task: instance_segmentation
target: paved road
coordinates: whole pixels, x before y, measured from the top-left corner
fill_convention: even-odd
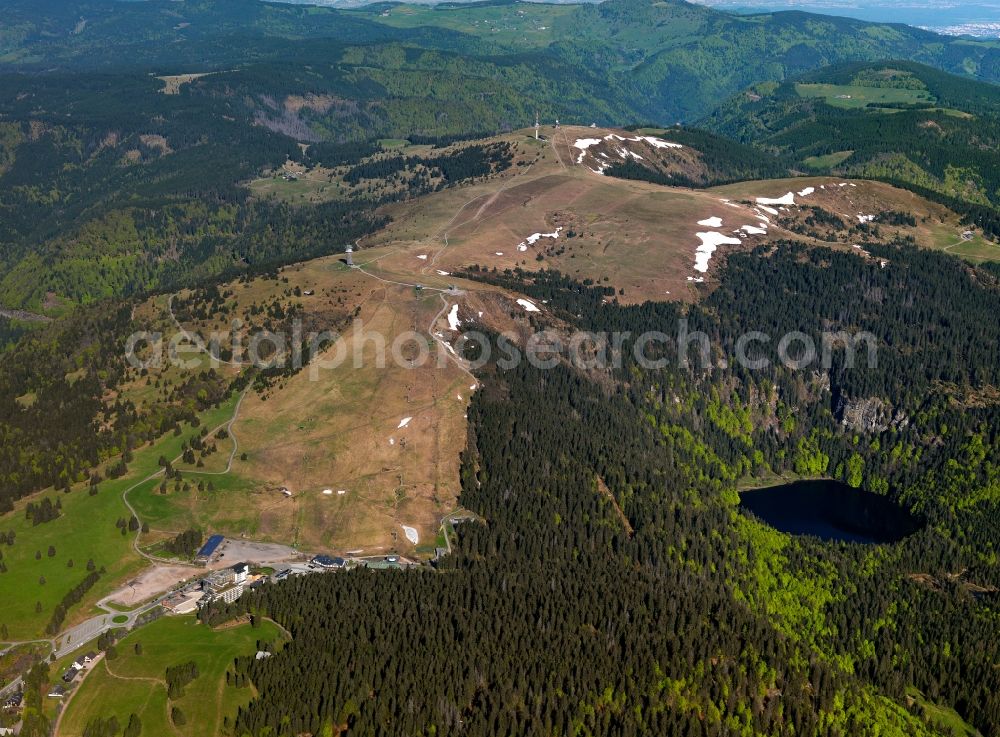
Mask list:
[[[107,613],[93,617],[63,632],[56,640],[57,647],[56,656],[60,658],[71,653],[80,648],[85,644],[108,631],[117,628],[133,628],[138,618],[158,605],[162,598],[161,594],[153,600],[129,612],[119,612],[107,607],[104,600],[98,603],[99,607],[105,609]],[[127,618],[124,622],[115,623],[114,618],[123,616]]]
[[[22,679],[19,675],[16,679],[6,686],[0,689],[0,699],[4,699],[9,696],[20,691],[20,686],[22,682]]]

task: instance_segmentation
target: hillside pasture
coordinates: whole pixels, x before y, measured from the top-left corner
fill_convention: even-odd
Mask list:
[[[247,624],[216,631],[199,623],[191,616],[180,617],[165,617],[131,634],[117,644],[117,659],[103,658],[77,689],[62,720],[59,734],[65,737],[81,736],[90,720],[115,716],[121,725],[127,724],[130,714],[135,713],[141,718],[144,737],[198,737],[223,733],[223,717],[234,717],[239,706],[249,701],[252,695],[251,688],[239,689],[226,685],[225,676],[235,657],[255,654],[258,641],[277,642],[282,638],[279,628],[266,620],[258,629]],[[194,661],[199,673],[197,678],[185,687],[183,696],[175,700],[168,699],[165,678],[166,668]],[[170,713],[175,706],[185,714],[185,725],[172,724]],[[136,654],[135,645],[141,643],[141,654]]]
[[[811,156],[803,160],[804,164],[811,169],[818,170],[822,170],[831,169],[838,166],[848,159],[853,155],[854,151],[842,151],[820,156]]]
[[[913,105],[935,103],[935,98],[926,89],[911,89],[892,87],[878,87],[855,85],[840,85],[815,83],[809,84],[801,83],[795,85],[796,91],[802,98],[821,98],[829,105],[848,109],[884,105]]]
[[[607,135],[609,130],[565,127],[545,130],[552,137],[544,147],[531,140],[522,145],[535,149],[533,164],[503,179],[436,193],[413,203],[402,203],[386,208],[393,221],[385,230],[361,241],[363,245],[394,247],[429,256],[421,273],[453,272],[474,264],[490,269],[558,269],[571,277],[613,287],[620,302],[637,303],[650,299],[693,299],[698,297],[691,280],[705,276],[694,268],[699,233],[709,229],[698,222],[720,216],[729,231],[758,221],[749,209],[728,207],[709,191],[665,187],[645,182],[602,176],[577,163],[576,140]],[[540,237],[530,244],[525,241],[533,235],[557,232],[558,237]]]
[[[133,549],[134,532],[116,527],[117,520],[129,520],[130,514],[122,500],[122,492],[158,470],[160,456],[174,458],[179,455],[182,441],[198,430],[188,427],[181,436],[169,434],[137,450],[126,476],[100,483],[96,496],[89,495],[87,484],[76,484],[68,494],[50,489],[17,503],[14,511],[0,518],[0,530],[15,533],[15,545],[2,547],[7,572],[0,574],[0,600],[5,603],[0,622],[6,624],[12,641],[42,637],[54,609],[68,591],[87,577],[87,562],[92,559],[96,569],[104,568],[105,572],[79,605],[73,607],[63,626],[68,626],[91,613],[94,602],[109,594],[144,567],[145,562]],[[25,517],[27,502],[38,502],[45,497],[62,502],[62,510],[58,519],[35,526]],[[203,414],[201,420],[203,426],[215,427],[232,415],[235,398]],[[55,555],[48,555],[51,546]]]
[[[279,275],[225,286],[233,311],[184,326],[203,333],[225,329],[229,316],[248,316],[251,306],[264,304],[301,305],[303,323],[351,336],[355,322],[365,334],[386,342],[386,364],[378,365],[374,342],[362,342],[356,368],[354,343],[329,348],[312,367],[247,393],[232,429],[239,446],[230,471],[223,474],[232,442],[219,439],[219,450],[201,468],[179,463],[183,483],[167,483],[165,493],[160,479],[141,485],[130,495],[140,515],[158,535],[194,527],[233,536],[289,544],[307,550],[379,552],[394,549],[409,553],[433,540],[442,517],[453,509],[458,492],[458,450],[465,445],[465,413],[474,381],[432,335],[450,336],[447,313],[458,304],[463,320],[476,319],[503,329],[503,306],[488,297],[496,290],[471,282],[462,282],[454,295],[443,293],[455,279],[424,268],[420,247],[411,244],[406,248],[366,249],[356,254],[357,269],[347,269],[338,255],[284,268]],[[419,543],[414,546],[404,533],[404,526],[417,530]],[[341,349],[349,352],[339,366],[326,368]],[[429,353],[426,365],[410,365],[421,352]],[[396,340],[401,363],[392,357],[392,346]]]

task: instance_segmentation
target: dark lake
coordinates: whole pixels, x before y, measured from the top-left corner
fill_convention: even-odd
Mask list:
[[[744,492],[741,496],[741,507],[776,529],[791,534],[815,536],[828,541],[841,541],[871,544],[896,542],[918,530],[922,522],[888,498],[831,480],[808,480]]]

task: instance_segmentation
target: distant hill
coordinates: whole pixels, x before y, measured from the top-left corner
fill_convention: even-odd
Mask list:
[[[948,74],[911,62],[843,65],[807,74],[786,83],[757,85],[735,97],[702,121],[703,125],[719,133],[785,158],[800,171],[879,179],[928,194],[969,215],[970,219],[995,235],[1000,232],[996,214],[1000,196],[1000,88]]]
[[[36,310],[183,283],[322,253],[334,232],[346,243],[375,225],[376,195],[350,203],[329,200],[311,211],[253,199],[245,185],[286,162],[350,162],[389,139],[432,145],[460,138],[489,136],[529,126],[538,113],[545,123],[617,125],[649,120],[654,130],[669,127],[679,142],[700,153],[699,160],[664,165],[631,158],[612,161],[611,176],[699,186],[812,172],[880,178],[943,199],[991,232],[1000,169],[993,153],[1000,136],[992,120],[1000,94],[992,85],[905,62],[900,79],[862,79],[864,90],[882,90],[877,111],[847,92],[828,95],[837,105],[825,104],[782,80],[798,74],[808,90],[836,90],[881,67],[847,66],[811,73],[811,66],[844,60],[908,56],[987,79],[1000,79],[999,45],[946,38],[915,29],[797,13],[737,16],[674,0],[613,0],[597,5],[556,5],[502,1],[432,6],[383,3],[349,11],[242,0],[32,2],[7,0],[0,49],[0,305]],[[707,119],[707,126],[741,143],[673,124],[705,115],[722,100],[752,85],[759,85]],[[169,206],[171,217],[151,217]],[[276,222],[281,239],[269,235]]]
[[[605,3],[574,5],[498,2],[430,6],[383,3],[351,11],[237,0],[151,0],[139,3],[91,0],[70,5],[54,0],[9,0],[4,7],[5,27],[0,34],[0,68],[29,70],[130,68],[172,73],[228,69],[256,61],[334,63],[348,53],[337,45],[357,48],[390,45],[450,52],[495,65],[518,66],[523,77],[562,78],[568,68],[601,81],[600,92],[550,100],[553,111],[573,109],[572,103],[606,102],[606,93],[629,99],[641,118],[666,123],[689,121],[709,112],[720,100],[758,81],[784,79],[822,66],[852,60],[906,58],[991,81],[1000,80],[1000,44],[956,39],[907,27],[795,12],[739,16],[676,0],[609,0]],[[419,70],[419,54],[396,52],[401,69]],[[599,124],[626,122],[602,117],[608,111],[594,103],[594,116]]]

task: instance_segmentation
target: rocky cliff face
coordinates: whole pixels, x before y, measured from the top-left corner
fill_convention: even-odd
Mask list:
[[[861,399],[850,399],[841,397],[836,413],[842,425],[847,428],[861,433],[870,434],[882,432],[890,428],[902,429],[909,425],[909,418],[900,410],[894,410],[892,406],[877,397]]]

